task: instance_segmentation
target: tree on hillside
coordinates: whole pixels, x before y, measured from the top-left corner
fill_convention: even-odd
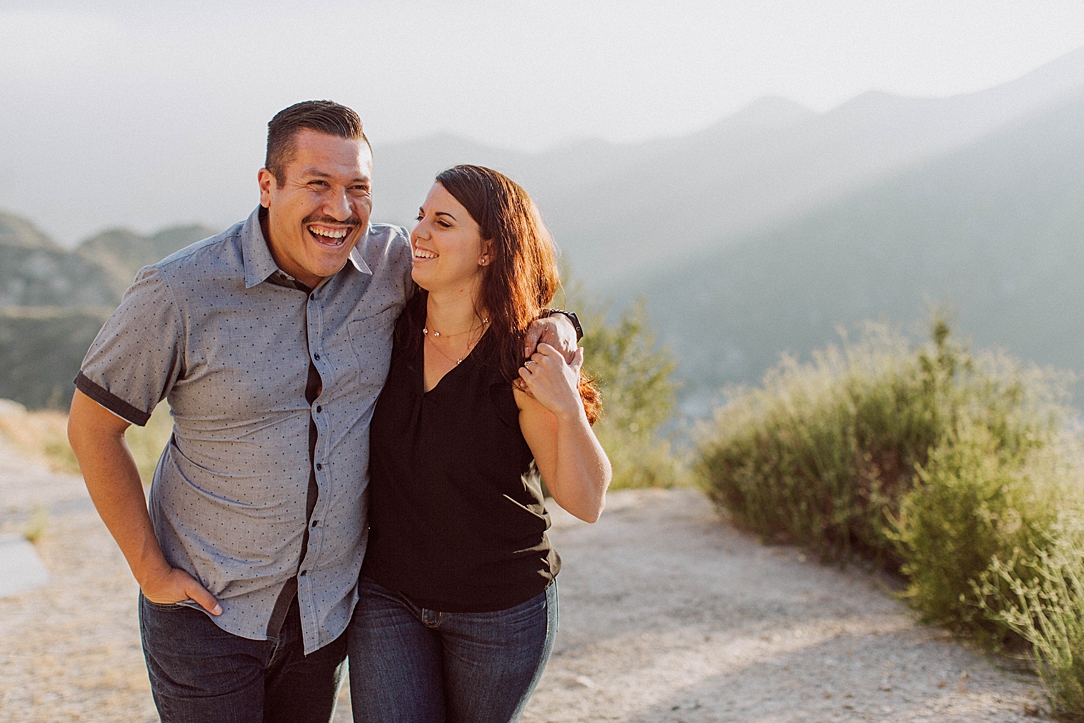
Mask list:
[[[611,459],[614,471],[613,487],[671,486],[677,482],[680,472],[668,440],[660,436],[660,430],[672,417],[675,407],[677,386],[672,377],[677,365],[670,348],[657,345],[643,299],[639,299],[621,312],[616,322],[607,322],[608,306],[590,298],[577,283],[571,283],[566,288],[566,304],[580,313],[584,323],[585,371],[595,379],[602,392],[604,408],[604,417],[596,426],[596,434]]]

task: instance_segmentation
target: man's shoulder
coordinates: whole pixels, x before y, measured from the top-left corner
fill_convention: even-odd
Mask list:
[[[378,223],[370,224],[367,236],[367,241],[374,243],[390,245],[402,244],[404,243],[409,244],[409,234],[405,227],[399,225]]]
[[[408,265],[411,261],[409,234],[404,227],[390,224],[371,224],[366,235],[355,250],[369,267],[375,270],[377,267],[392,268]]]
[[[176,272],[190,269],[202,272],[213,270],[220,267],[224,270],[231,268],[236,269],[236,261],[240,261],[242,230],[245,222],[238,222],[229,228],[215,235],[196,242],[173,253],[151,266],[159,270]]]

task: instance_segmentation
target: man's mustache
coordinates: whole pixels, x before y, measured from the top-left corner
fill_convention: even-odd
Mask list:
[[[326,216],[318,215],[311,215],[303,219],[302,224],[318,223],[336,226],[348,226],[357,227],[361,225],[361,220],[358,216],[353,216],[346,220],[341,220]]]

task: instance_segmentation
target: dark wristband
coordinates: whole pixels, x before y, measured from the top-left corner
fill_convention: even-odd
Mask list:
[[[544,309],[541,314],[541,318],[547,318],[554,314],[561,314],[567,317],[573,325],[576,332],[577,342],[581,340],[584,334],[578,317],[574,312],[558,309]]]

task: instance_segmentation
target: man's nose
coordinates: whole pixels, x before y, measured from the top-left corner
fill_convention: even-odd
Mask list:
[[[334,192],[326,199],[324,212],[336,220],[345,221],[353,216],[353,209],[347,191],[344,189],[340,191]]]

